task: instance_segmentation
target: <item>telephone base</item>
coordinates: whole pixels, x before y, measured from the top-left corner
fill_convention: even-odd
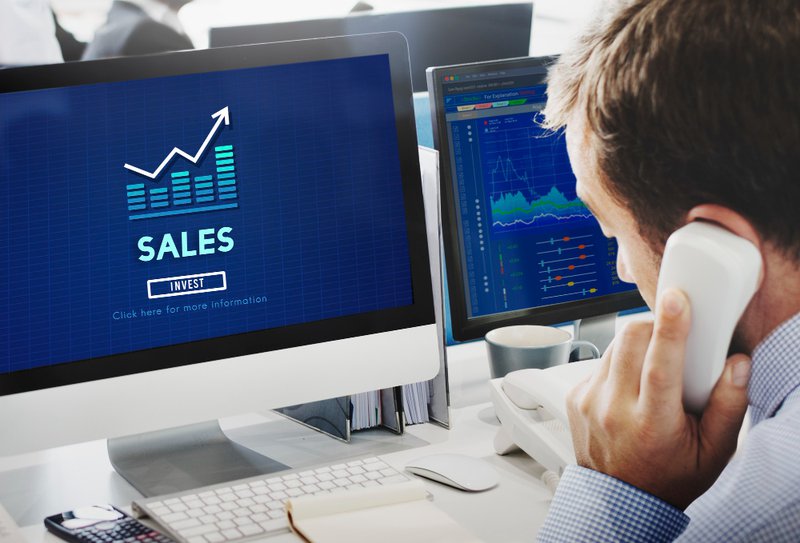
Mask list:
[[[490,380],[490,394],[501,426],[494,440],[495,452],[500,455],[508,454],[517,448],[521,449],[548,470],[560,475],[567,465],[576,463],[566,415],[566,397],[574,385],[588,377],[600,361],[590,360],[546,369],[528,369],[509,373],[506,377]]]

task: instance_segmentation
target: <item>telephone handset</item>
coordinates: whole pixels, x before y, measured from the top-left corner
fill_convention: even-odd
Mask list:
[[[681,289],[690,300],[692,320],[687,345],[684,375],[684,405],[688,412],[700,413],[705,407],[710,393],[723,370],[734,329],[758,286],[761,270],[761,255],[752,243],[712,223],[695,221],[674,232],[667,241],[657,284],[657,301],[665,288]],[[519,447],[549,470],[559,475],[568,464],[575,462],[566,412],[566,396],[572,387],[591,373],[599,360],[590,360],[543,369],[528,369],[511,372],[503,378],[490,380],[490,390],[496,413],[502,424],[495,439],[495,451],[502,455]]]

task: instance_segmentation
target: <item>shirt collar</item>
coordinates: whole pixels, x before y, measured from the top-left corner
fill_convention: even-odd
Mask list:
[[[780,325],[755,347],[752,358],[752,372],[748,392],[748,397],[752,413],[752,424],[754,425],[766,418],[773,416],[788,395],[800,385],[800,316],[800,312]]]

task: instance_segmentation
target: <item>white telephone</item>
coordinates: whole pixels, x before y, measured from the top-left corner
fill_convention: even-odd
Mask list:
[[[760,253],[753,244],[712,223],[695,221],[674,232],[667,241],[658,280],[656,300],[666,288],[677,288],[685,292],[691,302],[692,322],[688,338],[684,375],[684,404],[688,412],[700,413],[704,409],[710,393],[723,370],[734,329],[758,286],[762,265]],[[520,448],[550,471],[560,475],[566,466],[575,462],[566,412],[566,396],[573,386],[592,372],[600,360],[589,360],[543,369],[528,369],[512,372],[504,377],[490,381],[490,392],[497,416],[502,424],[493,444],[498,455]]]

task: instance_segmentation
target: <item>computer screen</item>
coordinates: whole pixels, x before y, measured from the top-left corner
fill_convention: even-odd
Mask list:
[[[551,58],[527,58],[431,69],[428,73],[435,141],[441,160],[443,223],[453,334],[456,340],[478,338],[494,327],[509,324],[553,324],[644,305],[634,285],[623,283],[616,273],[616,241],[604,237],[596,220],[577,196],[563,134],[551,134],[541,128],[539,114],[547,99],[545,77]]]
[[[426,90],[425,68],[432,66],[471,62],[527,55],[529,50],[533,9],[533,3],[504,4],[381,13],[354,14],[345,17],[229,27],[211,28],[209,35],[209,45],[214,47],[330,36],[350,35],[374,32],[398,31],[405,35],[409,45],[413,88],[415,92]]]
[[[0,72],[0,203],[4,220],[0,253],[5,267],[0,286],[0,427],[14,423],[8,411],[21,393],[106,379],[97,392],[103,397],[83,424],[112,402],[118,378],[158,370],[139,380],[163,412],[149,421],[143,413],[129,417],[136,429],[239,412],[236,408],[281,406],[430,378],[439,367],[405,41],[399,34],[378,35],[192,52]],[[171,417],[182,391],[187,388],[194,408],[187,417]],[[422,351],[407,345],[409,334],[421,333]],[[365,337],[369,344],[348,344]]]

